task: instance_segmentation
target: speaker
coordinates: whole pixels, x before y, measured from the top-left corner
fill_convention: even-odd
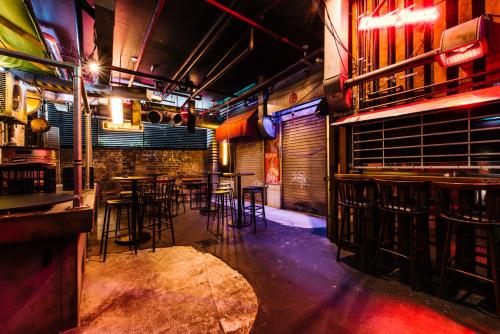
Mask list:
[[[74,185],[73,184],[74,176],[73,167],[64,167],[63,170],[63,190],[72,190]],[[94,167],[90,167],[90,185],[92,189],[94,186]],[[85,168],[82,168],[82,185],[85,185],[86,178],[85,175]]]
[[[196,117],[195,112],[195,100],[189,100],[188,103],[188,112],[187,127],[187,131],[193,133],[195,132]]]

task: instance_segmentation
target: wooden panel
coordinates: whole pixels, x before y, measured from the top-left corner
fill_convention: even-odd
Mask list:
[[[325,119],[316,117],[312,115],[291,120],[283,123],[283,176],[282,180],[283,194],[283,205],[285,209],[289,209],[309,212],[322,215],[326,214],[327,197],[326,192],[326,128]]]
[[[264,185],[264,154],[263,141],[259,139],[242,139],[236,142],[236,171],[241,172],[252,172],[256,174],[252,176],[242,176],[242,187],[253,185]]]

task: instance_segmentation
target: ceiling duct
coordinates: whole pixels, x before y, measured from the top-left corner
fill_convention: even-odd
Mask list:
[[[182,115],[179,113],[164,111],[153,110],[148,113],[147,116],[148,121],[152,123],[166,123],[177,126],[182,124],[183,122]]]

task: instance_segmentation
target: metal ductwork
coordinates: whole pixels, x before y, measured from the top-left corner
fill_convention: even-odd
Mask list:
[[[164,111],[156,110],[152,110],[154,111],[150,111],[147,115],[147,120],[151,123],[166,123],[178,126],[178,125],[182,125],[183,122],[182,115],[179,113]]]

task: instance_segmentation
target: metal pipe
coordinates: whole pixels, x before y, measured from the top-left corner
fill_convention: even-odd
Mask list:
[[[304,51],[304,47],[299,45],[285,37],[278,34],[263,26],[256,22],[233,10],[214,0],[204,0],[208,3],[228,13],[239,20],[248,24],[255,28],[260,30],[271,36],[275,39],[293,47],[294,48],[301,51]]]
[[[153,30],[155,26],[164,7],[166,0],[157,0],[156,6],[152,17],[147,27],[146,33],[143,38],[137,59],[134,66],[134,70],[138,69],[145,51],[147,45],[150,39]],[[131,75],[128,86],[131,87],[134,81],[135,75]]]
[[[137,71],[118,67],[114,66],[110,66],[110,70],[118,72],[151,79],[164,82],[168,82],[177,84],[181,84],[187,86],[187,87],[196,89],[199,87],[196,85],[181,82],[176,80],[171,80],[171,79],[155,75]],[[227,92],[223,92],[216,90],[210,89],[206,89],[206,90],[217,94],[224,95],[228,95],[232,96],[232,94],[228,94]]]
[[[82,125],[81,97],[82,83],[82,70],[81,66],[75,66],[74,69],[73,79],[74,89],[73,112],[73,156],[74,178],[74,193],[75,197],[73,201],[73,207],[78,207],[82,206],[82,135],[81,131]]]
[[[207,80],[202,86],[192,93],[190,97],[185,101],[181,108],[183,108],[191,98],[197,95],[207,87],[224,75],[226,72],[232,68],[253,51],[254,45],[254,34],[253,29],[251,29],[250,36],[249,44],[247,48],[237,56],[217,73],[212,77]]]
[[[439,54],[439,48],[434,50],[417,56],[385,67],[377,70],[366,73],[350,79],[347,79],[344,83],[346,87],[351,87],[356,86],[369,81],[373,80],[414,67],[426,64],[434,61],[436,56]]]
[[[206,73],[205,79],[209,78],[212,74],[225,60],[232,52],[236,47],[238,44],[239,43],[234,43],[231,48],[225,53],[223,57],[221,57],[219,61],[211,68],[207,74]]]
[[[207,32],[197,45],[191,52],[178,69],[172,78],[172,80],[177,80],[180,74],[185,68],[192,60],[192,59],[199,51],[209,38],[214,32],[222,21],[226,17],[227,13],[223,13],[212,26]],[[163,92],[164,94],[167,89],[169,89],[168,97],[175,88],[171,88],[169,84]],[[235,2],[234,0],[231,7]]]
[[[27,53],[11,50],[3,48],[0,48],[0,55],[11,57],[28,61],[30,61],[45,65],[58,67],[60,68],[73,69],[76,65],[72,63],[63,62],[46,58],[39,57],[27,54]]]
[[[91,189],[90,171],[90,167],[92,166],[93,157],[92,146],[92,140],[91,117],[92,115],[88,98],[85,87],[83,76],[81,80],[82,82],[82,97],[86,112],[85,113],[85,189]]]
[[[78,55],[79,59],[82,60],[84,56],[84,49],[83,42],[84,44],[83,31],[83,24],[82,11],[78,0],[74,0],[73,2],[74,6],[75,18],[75,25],[76,39]]]
[[[314,51],[308,55],[304,57],[297,62],[291,65],[285,69],[244,93],[226,102],[220,104],[212,108],[212,110],[217,110],[225,106],[231,105],[241,101],[254,94],[262,89],[266,88],[270,85],[280,80],[290,72],[294,70],[300,65],[304,64],[317,56],[323,52],[323,48],[319,48]]]

